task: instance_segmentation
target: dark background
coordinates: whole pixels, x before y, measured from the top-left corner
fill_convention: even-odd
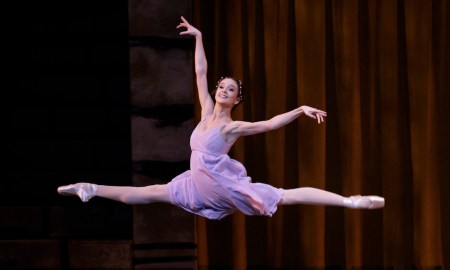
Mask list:
[[[12,60],[6,80],[11,82],[8,87],[4,88],[6,113],[8,117],[4,131],[8,136],[4,143],[6,167],[2,179],[0,210],[10,213],[10,221],[0,223],[0,238],[39,238],[75,236],[80,238],[87,237],[129,238],[131,234],[131,208],[105,201],[96,201],[89,208],[75,200],[69,200],[57,194],[56,190],[58,186],[81,181],[127,185],[131,183],[131,167],[129,81],[128,13],[127,1],[104,2],[100,1],[84,2],[71,1],[45,2],[30,1],[18,4],[11,11],[14,18],[11,28],[10,50],[6,51],[7,57]],[[33,222],[32,214],[40,217],[40,222]],[[26,223],[20,221],[25,218],[31,220]]]

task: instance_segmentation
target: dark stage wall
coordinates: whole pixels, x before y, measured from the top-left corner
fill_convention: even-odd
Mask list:
[[[7,79],[11,84],[3,91],[6,120],[4,146],[5,168],[2,172],[0,195],[0,269],[130,269],[134,266],[169,265],[171,260],[181,269],[191,269],[195,263],[194,218],[178,209],[159,205],[149,207],[128,205],[97,198],[85,203],[74,197],[65,197],[57,194],[56,187],[76,182],[89,182],[112,185],[143,185],[167,182],[177,173],[188,168],[189,149],[178,150],[178,144],[187,140],[193,124],[191,42],[180,40],[176,28],[180,15],[191,16],[191,1],[175,1],[169,11],[163,1],[123,1],[41,2],[36,1],[12,7],[10,48],[7,52],[10,61]],[[180,78],[185,81],[184,85],[177,82]],[[177,234],[170,230],[175,225]],[[176,134],[170,138],[163,134]]]
[[[83,181],[127,185],[131,184],[131,164],[129,87],[128,18],[127,1],[99,2],[27,2],[10,10],[15,13],[11,28],[14,32],[12,53],[13,83],[8,88],[7,111],[8,119],[5,132],[9,135],[5,142],[7,165],[2,178],[0,213],[0,269],[51,269],[79,267],[90,261],[102,260],[101,256],[106,250],[116,257],[116,267],[126,266],[125,257],[130,255],[128,246],[132,237],[132,208],[121,204],[104,201],[83,204],[78,199],[59,196],[56,191],[58,186],[78,181]]]

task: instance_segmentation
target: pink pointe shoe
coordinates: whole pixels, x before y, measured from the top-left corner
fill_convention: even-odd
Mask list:
[[[97,185],[88,183],[78,183],[74,184],[71,184],[66,186],[62,186],[57,189],[58,193],[62,195],[76,195],[84,202],[85,202],[89,201],[92,197],[96,196],[97,189]]]
[[[372,196],[368,196],[354,195],[356,196],[352,196],[345,198],[344,199],[344,206],[349,208],[362,209],[375,209],[384,207],[385,203],[385,201],[383,197],[370,195]]]

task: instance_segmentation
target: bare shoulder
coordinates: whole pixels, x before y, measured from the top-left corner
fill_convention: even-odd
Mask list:
[[[236,132],[242,122],[243,121],[231,121],[223,126],[221,133],[226,142],[230,143],[234,142],[240,137],[239,133]]]
[[[239,137],[249,135],[251,135],[246,133],[247,128],[253,124],[252,122],[240,121],[234,121],[227,123],[222,130],[222,134],[224,138],[226,138],[227,142],[233,141],[233,142],[237,140]]]
[[[245,122],[247,121],[234,121],[228,124],[227,123],[226,129],[224,128],[223,132],[232,137],[238,138],[239,137],[252,135],[269,131],[273,129],[273,128],[269,121]]]
[[[213,113],[207,110],[203,109],[201,111],[201,121],[203,121],[211,117],[212,114]]]
[[[225,124],[222,132],[225,134],[233,133],[234,132],[244,123],[246,122],[242,121],[232,121],[226,124]]]

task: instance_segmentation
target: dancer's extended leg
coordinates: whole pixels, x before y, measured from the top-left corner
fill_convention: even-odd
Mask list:
[[[353,208],[359,208],[372,209],[384,207],[384,198],[377,196],[363,196],[357,195],[348,197],[344,197],[338,194],[323,190],[309,187],[300,188],[292,189],[285,190],[282,200],[280,202],[282,205],[299,204],[328,205],[329,206],[339,206]]]
[[[170,203],[170,201],[166,185],[153,185],[141,187],[121,186],[113,186],[99,185],[88,183],[77,183],[71,185],[58,187],[58,192],[62,195],[75,195],[79,196],[81,200],[85,202],[96,196],[118,201],[128,204],[144,204],[156,202],[163,202]]]

